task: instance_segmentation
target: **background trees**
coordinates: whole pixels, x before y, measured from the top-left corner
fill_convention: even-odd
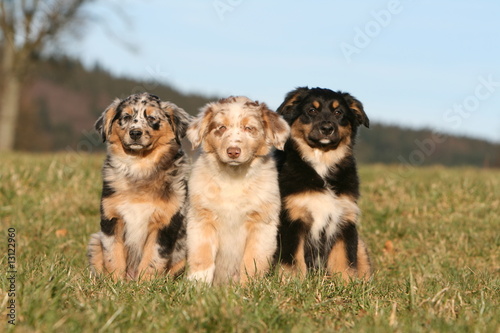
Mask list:
[[[80,15],[83,5],[93,0],[0,0],[0,50],[1,54],[0,73],[0,151],[12,150],[14,145],[16,125],[18,116],[22,84],[29,74],[33,61],[33,57],[41,52],[62,33],[66,31],[75,22],[84,19]]]

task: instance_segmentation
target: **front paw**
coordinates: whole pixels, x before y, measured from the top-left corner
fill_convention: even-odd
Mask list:
[[[190,270],[189,275],[188,273],[187,279],[193,281],[198,281],[210,284],[212,283],[214,275],[215,267],[213,264],[212,266],[207,269],[203,270]]]

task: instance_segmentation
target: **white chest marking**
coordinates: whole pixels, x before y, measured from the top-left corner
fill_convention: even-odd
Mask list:
[[[126,202],[118,207],[119,212],[122,214],[125,223],[125,245],[137,251],[141,252],[147,237],[149,220],[151,216],[156,209],[154,205],[147,203],[134,203]]]

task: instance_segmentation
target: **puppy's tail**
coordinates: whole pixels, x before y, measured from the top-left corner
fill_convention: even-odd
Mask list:
[[[101,239],[101,233],[95,233],[90,236],[90,240],[87,249],[87,256],[89,261],[89,265],[91,272],[91,276],[94,277],[102,273],[104,269],[103,247]]]

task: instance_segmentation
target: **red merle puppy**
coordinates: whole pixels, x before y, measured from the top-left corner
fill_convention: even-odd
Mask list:
[[[369,120],[364,111],[362,103],[349,94],[326,89],[301,87],[289,92],[277,111],[287,121],[291,128],[291,138],[287,141],[284,151],[275,151],[279,174],[279,183],[282,202],[278,240],[279,247],[275,257],[284,272],[304,277],[309,270],[321,269],[330,275],[340,274],[346,281],[353,277],[368,278],[371,273],[371,266],[366,245],[358,236],[358,222],[360,213],[357,203],[359,196],[359,182],[353,149],[358,127],[362,125],[369,127]]]

